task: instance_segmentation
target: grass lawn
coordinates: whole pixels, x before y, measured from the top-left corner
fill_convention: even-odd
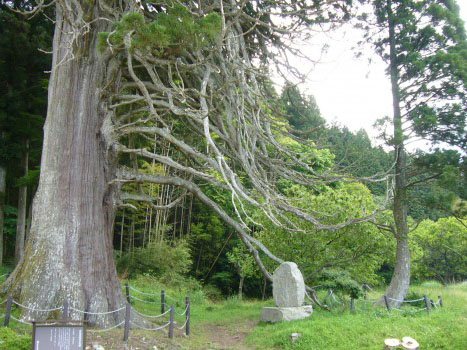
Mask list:
[[[276,324],[259,323],[245,341],[259,349],[304,349],[311,350],[340,349],[344,350],[363,349],[382,349],[386,338],[401,338],[406,335],[418,340],[421,349],[432,350],[444,349],[448,350],[467,350],[467,283],[460,285],[445,287],[429,284],[412,287],[412,291],[420,295],[425,294],[436,301],[439,294],[445,301],[445,307],[429,313],[425,311],[415,312],[419,307],[404,307],[401,312],[395,310],[389,313],[384,309],[374,309],[370,307],[358,307],[356,313],[352,314],[348,311],[330,313],[322,310],[317,310],[312,317],[306,320]],[[295,343],[291,343],[290,334],[295,332],[303,334]],[[380,295],[375,293],[373,297]]]
[[[298,321],[269,324],[259,322],[262,307],[273,305],[273,301],[238,301],[235,297],[217,303],[207,302],[200,291],[192,292],[186,290],[165,288],[167,296],[167,303],[175,305],[177,314],[184,312],[184,295],[190,295],[192,302],[191,337],[184,337],[183,330],[177,330],[173,341],[168,340],[166,333],[131,330],[128,349],[153,350],[154,344],[159,349],[173,349],[200,350],[223,349],[254,350],[271,349],[336,350],[383,349],[384,339],[408,336],[416,339],[421,345],[420,350],[467,350],[467,283],[447,287],[443,287],[435,283],[427,283],[410,288],[412,295],[427,295],[436,301],[439,294],[444,299],[445,307],[429,312],[419,310],[423,305],[411,305],[388,313],[385,308],[374,308],[369,303],[357,302],[355,314],[349,313],[347,305],[343,305],[330,312],[318,309],[309,319]],[[146,304],[135,300],[133,306],[141,313],[155,315],[160,313],[159,294],[164,287],[143,278],[131,282],[132,286],[146,293],[157,293],[154,297],[142,295],[132,291],[132,295],[156,303]],[[89,337],[89,341],[97,341],[105,346],[106,350],[124,349],[121,329],[115,329],[110,332],[98,334]],[[30,327],[11,322],[11,328],[21,334],[30,335]],[[290,339],[291,333],[302,333],[301,337],[293,344]],[[184,316],[175,315],[179,327],[184,323]],[[375,291],[368,298],[378,298],[382,292]],[[0,350],[12,348],[3,348],[0,340]],[[162,325],[167,319],[159,321]]]
[[[420,310],[424,304],[410,304],[390,313],[383,307],[375,308],[365,302],[357,302],[355,314],[349,313],[347,304],[331,312],[319,309],[307,320],[269,324],[259,322],[262,307],[273,305],[272,299],[265,302],[253,301],[239,302],[235,297],[219,303],[208,303],[201,300],[193,302],[191,334],[189,338],[176,339],[187,349],[281,349],[332,350],[382,349],[386,338],[400,338],[407,336],[414,338],[420,343],[421,349],[432,350],[467,350],[467,283],[444,287],[436,283],[428,282],[411,288],[411,295],[425,295],[436,301],[439,294],[443,297],[445,307],[428,313]],[[290,339],[291,333],[302,333],[301,337],[293,344]],[[369,299],[380,297],[383,291],[376,291],[369,295]],[[183,305],[177,307],[182,311]],[[182,293],[176,296],[181,299]],[[176,295],[177,291],[170,291]]]

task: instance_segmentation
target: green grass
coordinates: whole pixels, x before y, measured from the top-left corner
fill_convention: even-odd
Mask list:
[[[443,349],[467,350],[467,284],[445,287],[430,284],[412,287],[412,292],[421,295],[425,294],[436,301],[438,295],[443,296],[445,307],[428,313],[424,311],[415,313],[416,307],[401,307],[402,312],[394,310],[389,314],[384,308],[375,309],[372,307],[358,308],[356,313],[352,314],[348,311],[331,313],[321,310],[317,310],[310,319],[299,321],[275,324],[259,323],[247,339],[247,343],[260,349],[301,349],[314,350],[331,349],[335,350],[364,349],[382,349],[386,338],[400,338],[407,336],[414,338],[420,343],[422,349],[432,350]],[[296,332],[303,334],[295,343],[291,343],[290,334]]]
[[[394,310],[389,314],[384,307],[376,308],[362,302],[356,302],[356,312],[352,314],[348,310],[348,305],[338,306],[331,312],[317,309],[312,317],[306,320],[273,324],[259,323],[252,329],[247,329],[250,333],[245,342],[249,349],[282,349],[325,350],[382,349],[385,338],[400,338],[407,336],[414,338],[421,344],[421,349],[434,350],[467,350],[467,283],[444,287],[438,283],[430,281],[412,287],[409,294],[414,297],[426,295],[436,301],[441,294],[446,307],[430,312],[418,311],[423,307],[423,303],[400,307],[400,311]],[[187,349],[203,349],[210,342],[208,329],[214,326],[225,328],[231,333],[243,331],[255,321],[259,320],[262,307],[273,305],[271,300],[265,302],[253,301],[240,301],[234,297],[221,302],[214,303],[206,301],[201,292],[197,291],[192,299],[191,338],[180,340]],[[156,314],[160,306],[145,305],[136,303],[135,307],[140,311]],[[193,295],[191,291],[170,290],[166,289],[167,294],[180,299],[185,295]],[[146,285],[139,280],[133,282],[138,289],[149,292],[154,289],[154,285]],[[290,335],[297,332],[302,334],[298,341],[291,343]],[[374,291],[368,299],[381,297],[382,291]],[[183,304],[176,307],[178,312],[183,311]],[[163,289],[159,285],[156,290]]]
[[[233,336],[240,333],[249,333],[240,349],[261,350],[265,349],[302,350],[351,350],[370,349],[381,350],[385,338],[400,338],[407,336],[414,338],[420,343],[423,350],[467,350],[467,282],[446,287],[430,281],[412,287],[409,295],[413,297],[427,295],[436,301],[439,294],[443,297],[445,307],[428,313],[424,311],[416,312],[424,305],[403,306],[400,311],[393,310],[390,314],[383,307],[375,308],[360,301],[356,303],[356,313],[350,313],[347,305],[338,306],[331,312],[317,309],[309,319],[275,324],[258,323],[262,307],[273,305],[273,300],[263,302],[251,300],[240,301],[235,297],[219,302],[209,302],[201,289],[192,289],[188,287],[167,288],[151,277],[141,277],[129,283],[142,292],[158,294],[153,297],[141,295],[132,291],[133,295],[149,301],[160,302],[160,290],[165,289],[168,304],[175,306],[177,315],[185,310],[184,297],[189,295],[192,302],[191,337],[183,338],[180,330],[176,336],[176,342],[183,345],[183,349],[196,350],[217,348],[213,343],[213,332],[224,332],[221,336]],[[160,314],[160,304],[150,304],[134,301],[133,306],[137,311],[150,315]],[[11,328],[18,334],[30,335],[30,328],[11,320]],[[290,338],[291,333],[303,334],[295,343],[291,343]],[[369,299],[381,297],[382,291],[373,291]],[[184,316],[176,315],[176,320],[180,326],[184,321]],[[159,339],[166,338],[162,333],[158,333]],[[146,337],[146,332],[136,333]],[[13,313],[18,317],[19,309]],[[320,297],[324,297],[325,292],[321,292]],[[224,347],[232,350],[237,347]],[[118,330],[118,337],[122,336]],[[166,322],[167,318],[160,322]]]
[[[20,335],[15,331],[9,328],[3,327],[0,330],[0,350],[30,350],[32,345],[31,337],[28,335]]]

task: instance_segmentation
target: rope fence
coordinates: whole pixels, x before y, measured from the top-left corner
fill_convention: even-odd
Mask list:
[[[435,302],[434,300],[428,298],[426,295],[421,298],[409,300],[405,300],[395,299],[384,295],[378,299],[362,299],[350,298],[350,311],[355,313],[355,303],[358,302],[363,303],[363,305],[374,305],[378,303],[384,303],[388,312],[395,310],[399,312],[404,312],[417,313],[421,311],[425,311],[429,313],[433,309],[438,309],[438,306],[443,308],[444,304],[442,297],[438,295],[438,301]],[[329,289],[325,297],[324,304],[328,300],[331,304],[336,303],[341,305],[345,305],[347,303],[341,298],[338,299],[332,289]],[[424,307],[413,310],[414,309],[402,309],[391,306],[391,302],[396,302],[401,305],[406,304],[419,303],[423,303]],[[366,309],[366,306],[363,308]]]
[[[158,315],[149,315],[141,313],[134,309],[132,311],[138,315],[142,317],[147,318],[153,319],[160,318],[170,313],[170,309],[163,313]]]
[[[125,324],[125,321],[123,321],[118,324],[108,328],[102,329],[93,329],[87,330],[88,332],[95,333],[101,333],[109,331],[113,329],[119,328]]]
[[[388,312],[395,310],[399,312],[406,312],[417,313],[421,311],[425,311],[429,313],[432,308],[438,309],[438,305],[443,308],[444,304],[442,297],[438,295],[438,301],[436,302],[429,298],[425,295],[421,298],[409,300],[405,300],[395,299],[384,295],[379,299],[366,300],[364,299],[351,299],[351,311],[354,312],[355,310],[354,305],[354,301],[364,302],[367,306],[369,304],[373,305],[384,302],[385,305]],[[417,310],[409,309],[405,310],[392,306],[391,305],[390,301],[399,303],[399,305],[424,302],[424,307],[416,309]]]
[[[59,307],[50,309],[46,309],[32,308],[21,304],[14,300],[11,301],[16,305],[20,307],[28,310],[34,312],[52,312],[57,311],[62,309],[62,307]]]
[[[15,318],[13,315],[10,315],[10,318],[20,323],[27,325],[32,325],[32,323],[30,322]]]
[[[130,289],[134,291],[143,295],[150,296],[158,296],[158,294],[154,293],[149,293],[140,291],[137,289],[131,286],[129,286]]]
[[[149,301],[138,298],[134,296],[131,296],[131,300],[135,300],[146,304],[150,304],[161,305],[161,303],[159,302]],[[168,304],[163,303],[166,305]]]
[[[188,309],[189,305],[187,305],[185,309],[182,313],[177,313],[177,315],[182,316],[184,316],[186,313]]]
[[[131,321],[130,320],[130,324],[134,326],[136,329],[140,329],[148,331],[158,331],[164,329],[170,325],[170,322],[168,322],[165,324],[159,327],[155,328],[147,328],[137,324],[135,322]]]
[[[148,293],[140,291],[135,288],[131,287],[127,284],[125,285],[127,293],[127,304],[114,310],[102,312],[92,312],[79,309],[69,305],[68,300],[65,301],[63,306],[46,309],[37,308],[30,305],[24,305],[13,299],[11,296],[0,303],[0,306],[5,304],[5,313],[0,318],[4,318],[3,326],[8,327],[11,319],[22,324],[29,325],[34,324],[28,320],[17,318],[12,314],[12,307],[14,306],[32,313],[39,312],[51,312],[62,311],[62,321],[68,321],[70,316],[70,312],[86,315],[95,316],[109,316],[121,312],[125,312],[124,320],[119,323],[107,328],[97,329],[88,329],[89,332],[94,333],[106,332],[118,328],[124,328],[124,335],[123,340],[127,341],[129,337],[130,328],[146,330],[147,331],[159,331],[169,327],[168,336],[172,339],[174,335],[174,329],[182,330],[185,329],[185,333],[188,337],[190,333],[190,324],[191,304],[189,296],[185,298],[185,307],[181,313],[175,311],[175,306],[170,306],[167,311],[164,307],[169,305],[165,303],[165,291],[161,292],[162,303],[148,301],[130,295],[129,291],[132,290],[143,295],[153,297],[159,295],[154,293]],[[131,305],[132,300],[153,304],[161,304],[161,313],[156,315],[145,314],[136,310]],[[153,323],[156,319],[162,318],[169,315],[170,319],[162,325],[158,325]],[[176,323],[175,316],[184,316],[184,324],[180,327],[175,327]],[[153,324],[155,327],[146,326],[146,324],[142,325],[137,323],[138,318],[148,324]],[[131,314],[133,312],[135,317],[132,319]],[[176,300],[174,298],[169,299]]]
[[[115,310],[104,312],[90,312],[77,309],[76,308],[70,307],[70,310],[87,315],[97,315],[97,316],[113,314],[121,311],[125,309],[125,306]],[[63,309],[62,307],[61,309]]]

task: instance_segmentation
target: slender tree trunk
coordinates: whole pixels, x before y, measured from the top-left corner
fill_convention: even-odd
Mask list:
[[[243,289],[244,281],[245,277],[242,275],[240,275],[239,287],[238,292],[238,296],[239,300],[242,300],[243,293]]]
[[[4,264],[3,263],[3,247],[4,247],[3,243],[4,239],[3,235],[4,231],[4,205],[5,201],[6,179],[6,168],[0,165],[0,265]]]
[[[191,221],[192,217],[193,203],[193,194],[190,193],[190,203],[188,215],[187,226],[187,231],[186,235],[189,236],[190,236],[191,230]]]
[[[410,254],[408,242],[407,212],[406,193],[407,178],[406,169],[406,154],[404,146],[404,138],[400,105],[399,74],[395,43],[395,22],[391,7],[393,1],[387,0],[390,53],[390,72],[393,101],[393,106],[394,142],[396,161],[395,168],[395,187],[393,213],[395,224],[395,236],[397,244],[396,262],[393,275],[389,286],[386,291],[386,295],[390,298],[390,302],[392,306],[399,306],[400,300],[404,299],[408,291],[410,283]]]
[[[34,202],[30,238],[26,247],[25,257],[19,264],[5,286],[16,299],[24,304],[43,309],[61,306],[67,298],[71,307],[92,312],[103,312],[119,308],[125,304],[115,267],[111,240],[115,213],[115,187],[108,183],[116,176],[116,156],[112,150],[110,118],[112,114],[101,101],[104,94],[112,92],[103,89],[113,76],[118,82],[117,68],[113,61],[97,51],[97,37],[99,32],[108,31],[112,21],[89,20],[90,31],[73,46],[74,59],[68,55],[70,36],[74,29],[66,19],[74,14],[68,13],[66,17],[62,12],[63,7],[59,5],[56,9],[56,24],[53,46],[53,65],[49,85],[48,110],[45,126],[39,187]],[[111,325],[123,318],[121,312],[105,316],[92,316],[87,319],[102,325]],[[85,14],[94,15],[96,19],[103,16],[97,2],[80,2]],[[48,314],[26,312],[23,316],[38,319],[46,318]],[[71,318],[82,319],[83,314],[72,311]]]
[[[32,219],[32,203],[34,196],[34,195],[37,190],[38,189],[34,186],[31,186],[29,193],[30,191],[30,193],[28,201],[30,203],[28,207],[28,211],[26,223],[25,240],[26,243],[29,238],[30,234],[31,223]]]
[[[122,256],[123,252],[123,236],[124,232],[125,216],[125,210],[123,210],[122,215],[121,225],[120,234],[120,256]]]
[[[175,241],[177,237],[176,233],[177,231],[177,230],[178,208],[176,205],[173,209],[173,217],[174,215],[173,222],[173,240]],[[175,192],[175,191],[176,190],[172,191]]]
[[[16,230],[16,234],[15,255],[14,262],[16,266],[23,257],[24,253],[24,247],[26,226],[27,206],[27,186],[22,186],[19,188],[18,201],[18,210]],[[28,172],[29,152],[29,139],[24,142],[25,150],[22,155],[21,164],[23,172],[23,176],[26,176]]]

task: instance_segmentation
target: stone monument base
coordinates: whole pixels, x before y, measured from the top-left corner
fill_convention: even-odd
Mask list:
[[[261,321],[266,322],[271,322],[273,323],[283,321],[287,321],[298,320],[306,318],[310,316],[313,312],[313,308],[310,304],[306,306],[294,307],[263,307],[261,315]]]

